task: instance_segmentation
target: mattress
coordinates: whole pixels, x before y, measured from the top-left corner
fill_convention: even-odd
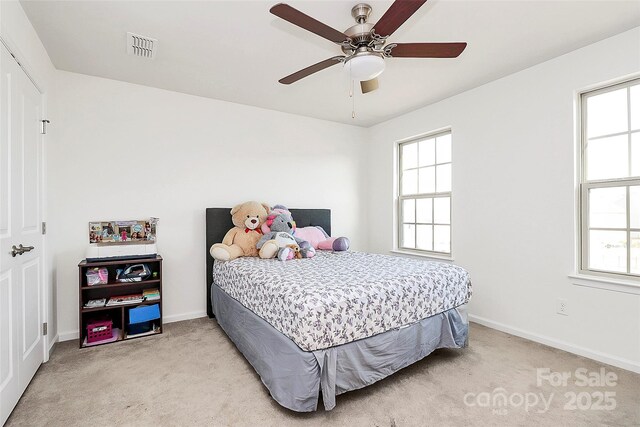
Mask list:
[[[472,291],[469,275],[464,269],[451,264],[360,252],[333,252],[319,251],[314,258],[288,261],[268,260],[246,257],[226,262],[215,262],[213,268],[213,280],[224,292],[257,315],[295,343],[303,351],[314,351],[348,343],[418,322],[423,319],[459,306],[468,302]]]

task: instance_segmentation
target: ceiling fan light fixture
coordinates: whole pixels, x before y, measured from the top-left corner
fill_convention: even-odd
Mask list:
[[[385,62],[381,55],[371,52],[365,52],[361,53],[358,53],[346,59],[344,65],[344,72],[349,73],[351,80],[363,81],[370,80],[380,75],[385,70]]]

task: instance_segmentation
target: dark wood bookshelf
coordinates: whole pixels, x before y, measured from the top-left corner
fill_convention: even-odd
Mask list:
[[[90,347],[112,343],[113,342],[83,346],[87,333],[86,327],[88,323],[107,317],[113,322],[113,328],[120,328],[120,335],[115,342],[161,334],[163,330],[162,313],[163,313],[162,300],[163,293],[162,286],[162,257],[158,255],[156,257],[150,258],[122,259],[118,260],[112,259],[101,261],[88,262],[84,260],[78,264],[79,270],[79,348]],[[158,332],[138,336],[137,335],[126,337],[128,317],[128,310],[143,305],[151,305],[159,304],[161,318],[154,322],[158,325]],[[84,304],[91,299],[106,298],[108,303],[109,298],[117,296],[141,293],[146,289],[158,288],[160,295],[160,299],[151,300],[135,303],[89,308],[85,308]],[[122,269],[135,264],[147,264],[152,273],[151,277],[147,280],[131,282],[115,282],[116,269]],[[87,286],[86,271],[97,267],[103,267],[107,268],[109,275],[107,284]]]

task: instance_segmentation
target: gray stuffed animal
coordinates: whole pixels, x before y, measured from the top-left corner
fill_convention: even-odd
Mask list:
[[[314,256],[315,252],[310,243],[293,235],[295,224],[290,213],[278,213],[269,215],[263,227],[264,234],[258,242],[257,247],[259,250],[259,256],[264,259],[277,258],[282,261],[293,258],[296,254],[296,248],[299,248],[300,254],[303,258],[308,258]]]

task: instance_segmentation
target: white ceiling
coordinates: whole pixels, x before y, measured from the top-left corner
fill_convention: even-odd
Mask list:
[[[386,70],[380,78],[380,90],[366,95],[355,92],[356,119],[352,119],[347,80],[339,64],[288,86],[278,84],[278,79],[307,66],[341,53],[338,46],[269,14],[269,8],[278,1],[22,1],[22,5],[42,40],[54,64],[58,69],[119,80],[191,94],[351,124],[368,126],[437,101],[640,25],[640,1],[608,1],[430,0],[391,37],[391,42],[468,41],[467,50],[457,59],[388,59]],[[341,1],[292,1],[288,3],[340,31],[354,24],[349,11],[359,0]],[[126,35],[128,31],[159,39],[157,58],[153,61],[126,55]],[[392,1],[372,1],[371,23],[377,21]]]

